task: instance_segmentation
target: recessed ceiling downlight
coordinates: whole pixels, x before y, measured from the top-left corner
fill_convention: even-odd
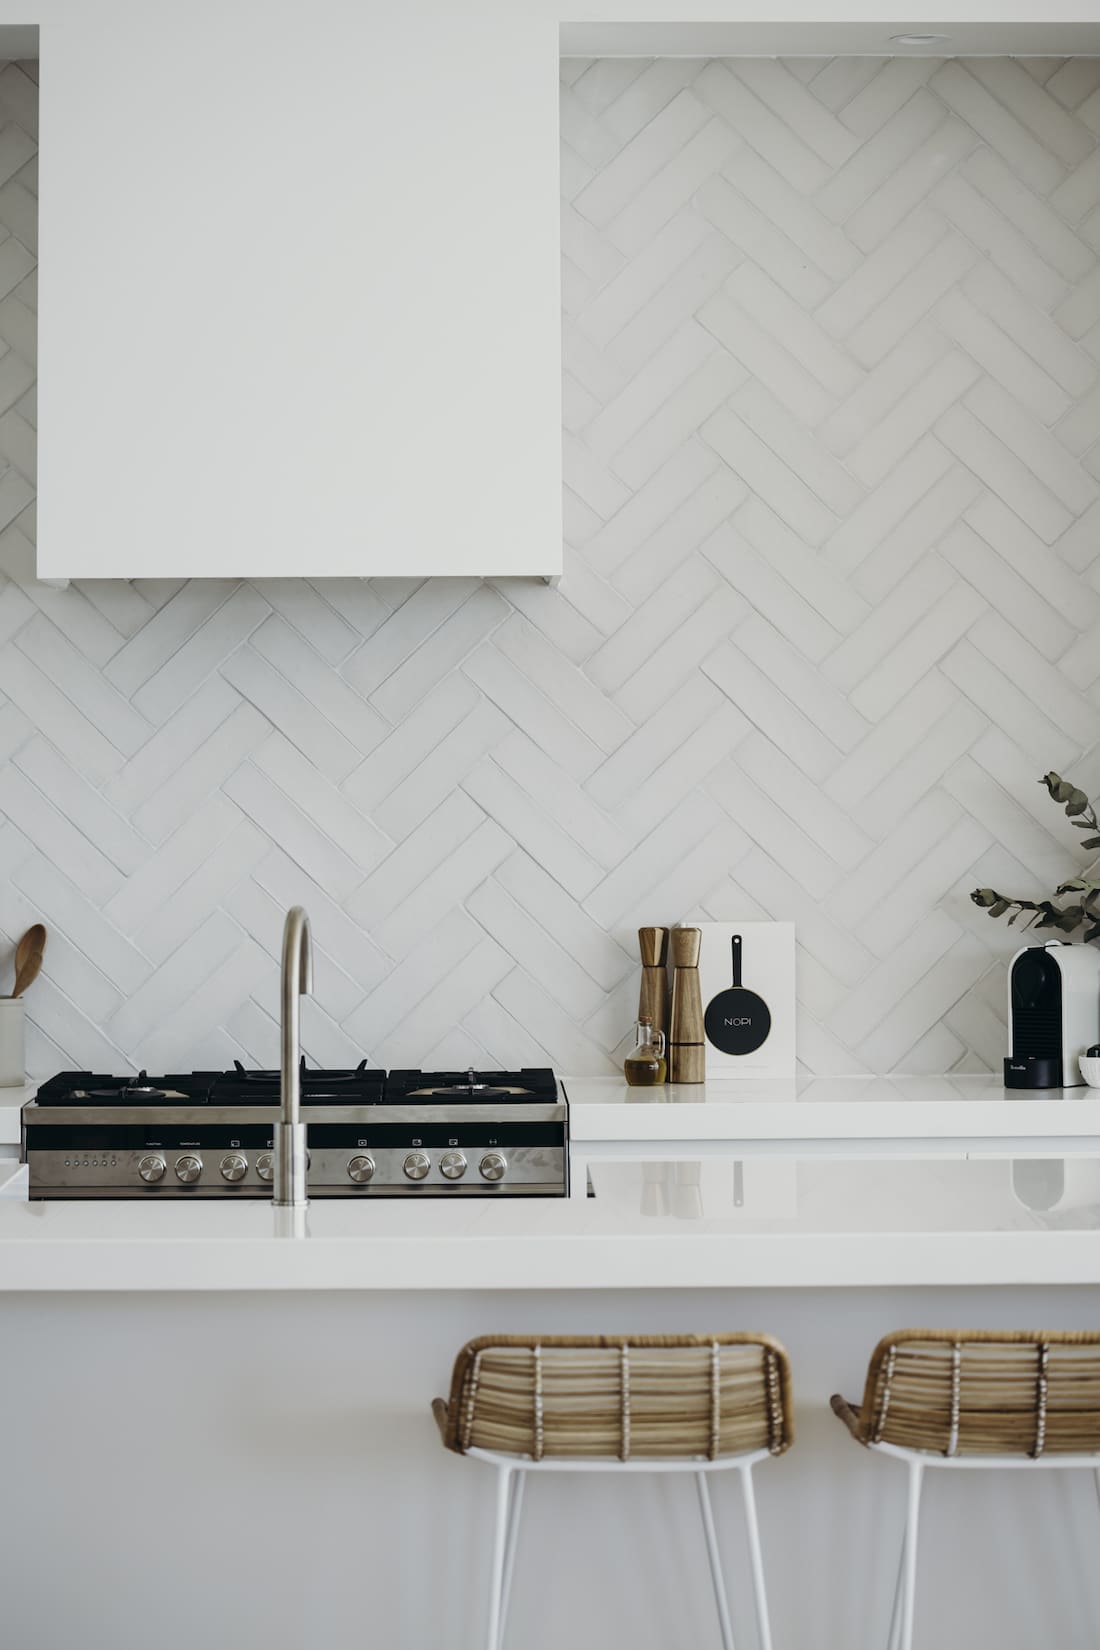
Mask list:
[[[890,43],[903,46],[916,47],[930,46],[948,42],[951,37],[945,34],[933,33],[926,34],[902,33],[890,37]]]

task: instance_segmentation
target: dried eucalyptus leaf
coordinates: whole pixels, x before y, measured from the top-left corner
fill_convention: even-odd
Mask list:
[[[971,892],[970,899],[994,918],[1007,917],[1007,926],[1013,926],[1024,916],[1024,927],[1053,928],[1069,935],[1085,924],[1093,924],[1084,936],[1086,940],[1100,939],[1100,884],[1085,876],[1067,879],[1055,890],[1058,897],[1074,894],[1082,896],[1069,905],[1055,905],[1051,899],[1036,901],[1006,897],[989,888],[976,889]],[[1041,780],[1052,798],[1060,803],[1076,829],[1093,833],[1082,842],[1082,847],[1089,852],[1100,849],[1100,821],[1087,795],[1051,769]]]

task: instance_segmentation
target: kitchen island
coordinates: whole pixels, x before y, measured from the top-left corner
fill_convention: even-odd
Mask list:
[[[989,1079],[951,1078],[639,1092],[610,1079],[570,1080],[574,1195],[567,1199],[315,1200],[301,1216],[234,1199],[30,1204],[13,1160],[0,1191],[0,1395],[7,1424],[0,1544],[7,1643],[48,1650],[79,1642],[138,1650],[155,1622],[158,1650],[190,1650],[196,1640],[277,1650],[352,1642],[462,1650],[480,1644],[491,1491],[488,1473],[442,1452],[428,1410],[462,1341],[482,1332],[768,1329],[787,1343],[793,1360],[798,1439],[791,1453],[758,1476],[776,1645],[861,1650],[884,1643],[901,1514],[902,1477],[859,1451],[826,1410],[833,1389],[857,1398],[872,1343],[903,1324],[1082,1327],[1100,1324],[1100,1096],[1089,1090],[1007,1095]],[[716,1643],[689,1488],[650,1477],[630,1482],[556,1479],[534,1487],[517,1565],[510,1646],[533,1650],[629,1642],[638,1650]],[[971,1473],[930,1493],[918,1611],[918,1641],[1024,1650],[1041,1634],[1070,1645],[1091,1644],[1100,1586],[1087,1555],[1098,1538],[1093,1485],[1039,1469],[1027,1484]],[[742,1645],[752,1643],[733,1490],[718,1500]],[[965,1575],[951,1561],[960,1532],[977,1528],[1003,1580],[991,1601],[976,1563]]]

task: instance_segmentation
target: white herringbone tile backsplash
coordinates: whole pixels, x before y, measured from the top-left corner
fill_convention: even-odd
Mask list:
[[[1100,61],[567,61],[562,69],[567,571],[559,588],[455,581],[89,582],[59,593],[33,583],[36,90],[30,65],[0,71],[0,793],[4,936],[41,917],[51,926],[47,969],[28,997],[30,1068],[161,1069],[276,1059],[277,952],[284,906],[306,903],[319,949],[317,996],[303,1010],[313,1061],[504,1065],[547,1060],[568,1071],[608,1071],[635,1009],[635,926],[687,918],[793,917],[799,928],[800,1055],[814,1073],[996,1068],[1004,1049],[1004,960],[1016,939],[969,905],[975,883],[1043,893],[1074,866],[1073,834],[1034,781],[1051,766],[1100,785]]]

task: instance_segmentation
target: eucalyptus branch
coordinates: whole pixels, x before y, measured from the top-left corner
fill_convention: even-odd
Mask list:
[[[1008,925],[1012,926],[1023,916],[1026,928],[1053,928],[1068,934],[1082,927],[1084,942],[1100,939],[1100,884],[1089,875],[1066,879],[1055,891],[1055,898],[1077,895],[1066,904],[1056,905],[1053,899],[1034,901],[1004,896],[989,888],[973,890],[971,900],[995,919],[1008,914]],[[1041,780],[1052,799],[1062,806],[1072,825],[1079,830],[1090,833],[1080,844],[1087,851],[1100,850],[1100,827],[1095,806],[1083,792],[1052,771]]]

